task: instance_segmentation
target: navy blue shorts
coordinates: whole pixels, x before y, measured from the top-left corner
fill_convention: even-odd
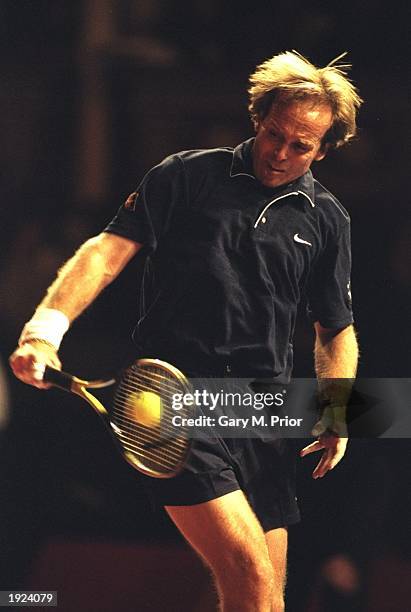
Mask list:
[[[296,450],[292,439],[278,439],[267,441],[257,438],[223,438],[206,436],[202,439],[194,439],[187,464],[179,475],[170,479],[157,479],[143,476],[143,482],[153,503],[157,506],[190,506],[208,501],[237,490],[243,491],[265,532],[275,528],[282,527],[298,522],[300,518],[295,491]]]

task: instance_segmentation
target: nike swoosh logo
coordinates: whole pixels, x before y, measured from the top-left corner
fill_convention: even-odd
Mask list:
[[[298,233],[296,233],[293,238],[294,238],[294,241],[299,243],[308,245],[308,246],[312,247],[312,243],[309,242],[299,237]]]

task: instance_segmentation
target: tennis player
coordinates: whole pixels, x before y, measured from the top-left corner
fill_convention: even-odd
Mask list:
[[[256,134],[233,149],[229,147],[182,152],[170,156],[151,170],[101,234],[86,241],[61,270],[21,335],[18,347],[9,360],[18,379],[41,388],[47,387],[38,377],[38,363],[61,367],[57,351],[68,327],[138,252],[146,261],[141,297],[141,310],[134,334],[137,355],[167,360],[189,376],[256,378],[277,386],[289,383],[292,369],[293,337],[297,306],[303,294],[308,300],[308,313],[315,329],[315,366],[318,379],[354,379],[358,352],[353,322],[350,288],[350,223],[348,214],[336,198],[312,176],[311,164],[324,158],[328,151],[348,143],[356,133],[356,113],[362,101],[338,59],[324,68],[317,68],[296,52],[284,52],[262,63],[250,77],[250,111]],[[224,612],[278,612],[284,609],[288,525],[299,521],[294,482],[295,457],[287,439],[268,444],[261,439],[218,439],[218,443],[194,442],[188,465],[179,476],[169,480],[146,479],[151,496],[166,509],[176,526],[213,572]],[[303,456],[320,450],[321,456],[312,476],[322,478],[345,454],[347,439],[329,427],[317,430],[318,438],[299,453]]]

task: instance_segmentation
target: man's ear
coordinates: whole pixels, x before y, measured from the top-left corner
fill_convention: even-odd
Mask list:
[[[316,160],[314,161],[320,161],[323,159],[324,159],[328,152],[330,146],[329,143],[324,143],[326,144],[322,144],[317,154],[314,159]]]

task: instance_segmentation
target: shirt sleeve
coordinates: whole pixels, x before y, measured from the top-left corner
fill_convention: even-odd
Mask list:
[[[318,321],[325,328],[342,328],[353,323],[352,301],[350,280],[351,270],[351,255],[350,224],[348,220],[337,238],[329,237],[328,241],[313,270],[308,283],[307,295],[308,299],[307,313],[312,322]]]
[[[116,234],[142,244],[149,253],[156,250],[159,241],[166,232],[169,226],[173,212],[176,206],[183,204],[185,198],[182,163],[176,154],[166,159],[147,173],[136,190],[126,200],[104,231]]]

